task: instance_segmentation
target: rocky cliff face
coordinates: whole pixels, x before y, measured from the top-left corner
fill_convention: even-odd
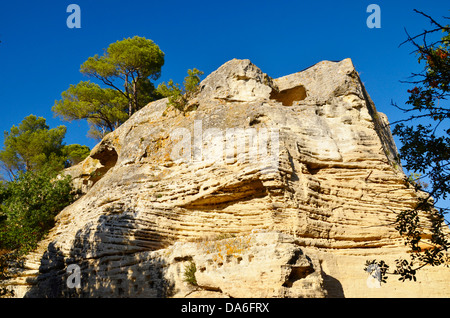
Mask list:
[[[67,171],[84,195],[58,215],[56,226],[35,252],[29,255],[25,269],[9,282],[18,296],[35,297],[351,297],[448,297],[449,268],[431,268],[419,273],[418,282],[400,283],[394,278],[380,288],[370,288],[368,272],[363,271],[365,260],[374,258],[390,261],[408,254],[393,224],[397,213],[413,206],[420,194],[405,186],[403,173],[395,162],[396,148],[384,115],[377,111],[349,58],[339,62],[321,62],[301,72],[276,79],[270,78],[248,60],[230,60],[202,81],[198,95],[189,102],[190,112],[183,114],[167,105],[166,99],[153,102],[132,116],[129,120],[99,143],[85,161]],[[81,280],[78,286],[67,287],[68,268],[71,263],[79,267]],[[185,282],[189,266],[192,270],[196,285]]]

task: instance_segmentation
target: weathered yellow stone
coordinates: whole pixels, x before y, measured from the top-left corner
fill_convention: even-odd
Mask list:
[[[425,268],[419,272],[417,282],[398,282],[394,276],[379,288],[375,288],[364,268],[365,260],[382,259],[393,265],[395,259],[409,255],[394,225],[397,213],[414,206],[421,194],[405,186],[405,176],[394,160],[397,150],[389,129],[386,116],[378,112],[361,82],[350,58],[339,62],[322,62],[301,72],[272,80],[248,60],[231,60],[201,82],[199,94],[191,102],[199,107],[186,115],[167,107],[167,99],[153,102],[136,113],[120,127],[102,140],[85,161],[67,171],[84,195],[58,215],[56,226],[35,252],[29,255],[25,271],[9,282],[18,296],[75,297],[387,297],[449,297],[450,269],[445,267]],[[267,135],[268,149],[277,146],[276,165],[270,158],[254,159],[247,135],[236,134],[237,147],[228,153],[219,146],[226,144],[228,129],[241,129],[247,132],[276,131],[279,143]],[[174,131],[181,128],[189,137],[185,141],[192,151],[184,161],[172,156],[180,140],[171,138]],[[68,288],[66,268],[70,264],[80,265],[81,288]],[[188,285],[183,278],[185,266],[195,262],[197,286]],[[199,148],[216,160],[197,160]],[[214,142],[208,142],[206,132],[213,132]]]

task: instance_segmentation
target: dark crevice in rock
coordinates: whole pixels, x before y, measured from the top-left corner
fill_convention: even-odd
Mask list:
[[[275,90],[272,90],[270,97],[270,98],[282,103],[285,106],[293,106],[293,103],[296,102],[303,100],[307,97],[306,90],[304,86],[300,85],[295,87],[279,91]]]
[[[293,266],[287,280],[283,283],[282,287],[288,287],[288,288],[292,287],[294,282],[307,277],[309,275],[314,272],[314,270],[311,265],[306,267],[302,266]]]
[[[255,198],[261,198],[267,195],[268,191],[260,179],[256,180],[248,180],[244,181],[211,191],[207,191],[204,195],[180,206],[187,209],[209,209],[213,207],[216,209],[222,209],[236,202],[254,199]]]

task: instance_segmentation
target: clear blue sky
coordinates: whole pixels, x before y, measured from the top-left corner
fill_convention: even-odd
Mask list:
[[[392,122],[403,115],[390,105],[392,99],[401,105],[407,99],[406,90],[411,87],[399,82],[420,69],[416,57],[410,54],[412,46],[398,46],[406,38],[405,27],[412,35],[430,26],[426,19],[413,12],[414,7],[437,18],[450,15],[448,0],[417,1],[391,0],[318,1],[284,0],[273,1],[259,0],[196,1],[110,0],[49,0],[1,1],[0,8],[0,104],[2,112],[0,131],[8,130],[29,114],[45,117],[51,128],[63,124],[69,128],[64,142],[84,144],[93,147],[97,142],[86,137],[88,128],[85,122],[64,123],[52,115],[51,106],[70,85],[87,79],[80,74],[79,67],[88,57],[98,54],[112,42],[136,35],[152,39],[165,53],[165,65],[159,82],[171,79],[181,83],[188,69],[195,67],[209,74],[231,58],[248,58],[273,78],[297,72],[322,60],[338,60],[351,57],[379,111],[386,113]],[[381,29],[369,29],[366,24],[367,6],[373,2],[381,7]],[[81,29],[68,29],[66,7],[73,2],[81,7]]]

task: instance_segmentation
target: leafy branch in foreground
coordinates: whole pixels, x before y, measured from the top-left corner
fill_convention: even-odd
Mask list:
[[[417,281],[416,275],[418,270],[427,265],[425,262],[418,266],[417,267],[415,261],[410,261],[403,259],[396,259],[395,262],[396,269],[389,273],[389,266],[383,260],[379,261],[375,260],[368,261],[367,259],[364,269],[367,272],[382,283],[386,283],[389,275],[394,275],[398,276],[398,280],[403,282],[407,280],[412,281],[410,280]]]
[[[413,52],[417,54],[419,63],[424,64],[423,70],[419,73],[412,73],[413,80],[406,82],[415,86],[408,90],[409,98],[404,107],[392,104],[409,116],[395,123],[394,135],[398,136],[402,144],[399,157],[405,169],[412,172],[412,177],[405,181],[407,185],[423,193],[415,206],[398,214],[396,221],[396,228],[401,236],[405,237],[405,243],[411,250],[411,261],[400,259],[396,261],[396,268],[391,274],[399,275],[399,281],[416,280],[417,271],[427,265],[436,266],[449,263],[446,254],[450,245],[448,224],[445,217],[450,208],[439,206],[439,203],[447,198],[450,193],[450,131],[448,124],[450,117],[450,108],[447,100],[450,95],[450,25],[443,25],[425,13],[415,10],[415,12],[427,18],[431,24],[430,28],[417,35],[412,37],[407,33],[407,40],[401,44],[410,43],[416,48]],[[425,230],[421,224],[424,218],[431,226]],[[412,124],[417,120],[421,120],[419,124]],[[423,186],[426,179],[427,187]],[[437,32],[443,34],[438,37]],[[422,43],[417,43],[420,38]]]
[[[378,262],[375,260],[370,260],[372,261],[367,260],[364,269],[367,272],[375,278],[380,280],[380,282],[385,283],[386,283],[387,276],[387,272],[389,267],[384,261],[380,261]]]

